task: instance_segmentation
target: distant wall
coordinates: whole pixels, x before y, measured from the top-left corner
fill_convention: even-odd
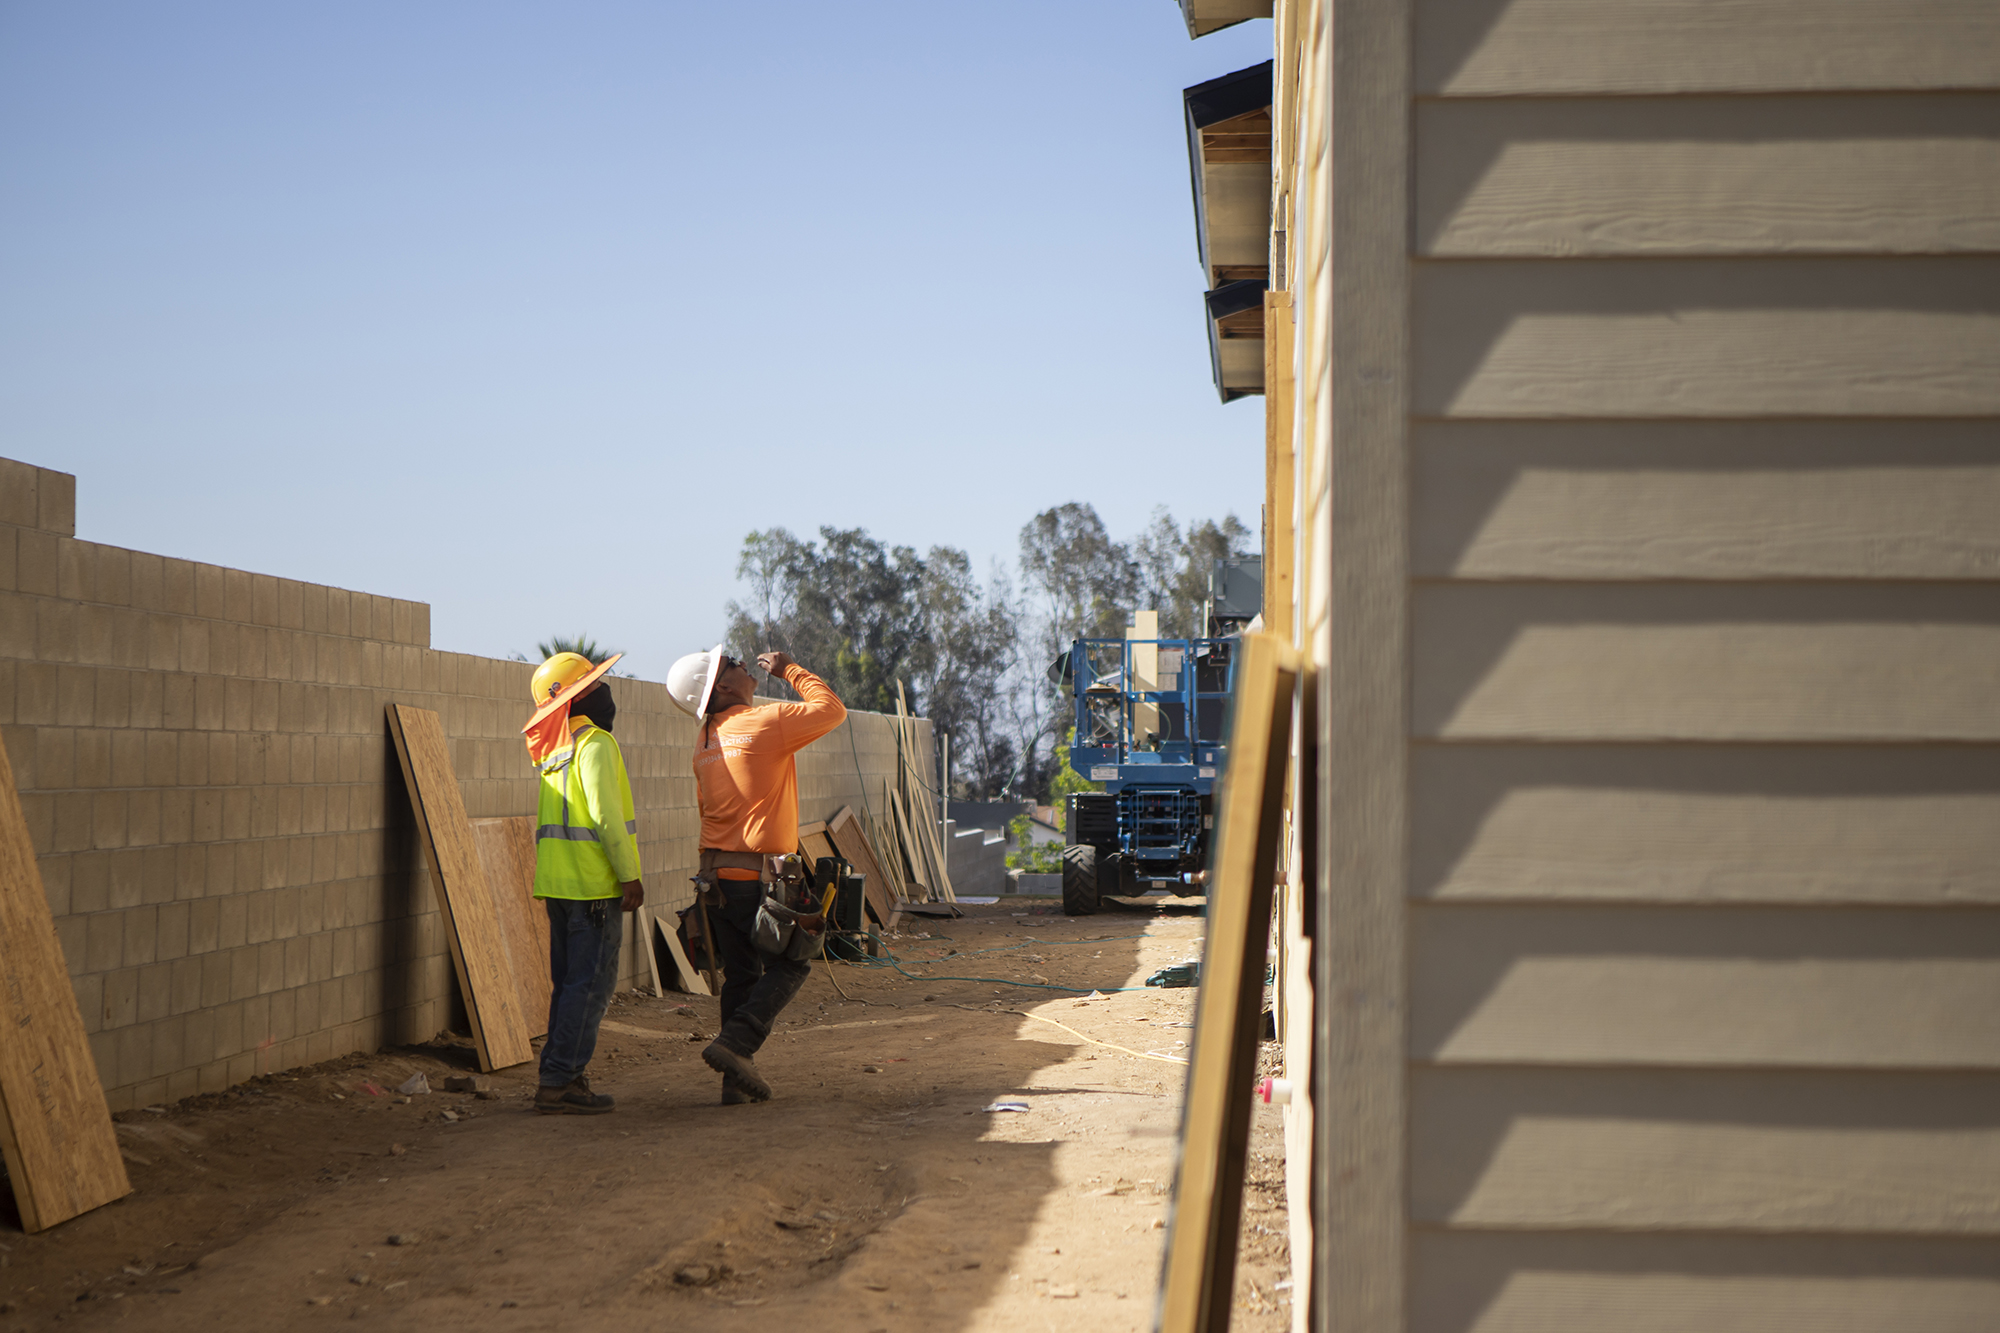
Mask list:
[[[76,540],[74,477],[0,458],[0,725],[101,1077],[114,1110],[220,1089],[257,1074],[430,1036],[447,1027],[459,1005],[443,932],[383,715],[392,700],[439,712],[471,816],[532,814],[535,784],[521,739],[531,665],[430,649],[429,606]],[[617,732],[633,782],[649,903],[686,906],[699,829],[689,764],[696,730],[655,682],[619,679]],[[844,804],[881,806],[896,757],[893,719],[859,713],[798,758],[802,818],[823,818]],[[625,977],[645,971],[628,938]],[[929,755],[929,723],[920,721],[919,754]]]

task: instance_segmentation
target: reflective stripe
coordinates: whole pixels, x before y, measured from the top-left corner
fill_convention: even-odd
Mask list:
[[[537,830],[537,840],[550,839],[599,842],[599,835],[594,829],[551,824],[540,826]]]

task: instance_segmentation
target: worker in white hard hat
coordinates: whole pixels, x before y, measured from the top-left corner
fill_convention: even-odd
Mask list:
[[[713,650],[681,657],[668,672],[669,696],[701,723],[693,761],[701,817],[699,889],[711,906],[712,939],[723,965],[720,1034],[702,1051],[705,1062],[723,1075],[722,1102],[767,1101],[773,1093],[753,1061],[775,1020],[809,975],[810,964],[783,947],[774,953],[758,948],[757,917],[766,900],[772,858],[796,853],[799,844],[795,753],[837,727],[845,718],[845,708],[824,681],[779,651],[759,655],[758,667],[792,687],[802,702],[753,704],[757,678],[718,644]]]
[[[530,688],[537,710],[523,730],[540,777],[536,843],[535,897],[542,900],[549,919],[551,982],[548,1034],[541,1054],[535,1108],[541,1114],[601,1114],[615,1109],[612,1096],[592,1091],[586,1072],[617,977],[624,912],[634,912],[644,901],[633,798],[621,751],[611,734],[617,708],[606,675],[620,654],[594,665],[577,653],[551,655],[534,674]]]

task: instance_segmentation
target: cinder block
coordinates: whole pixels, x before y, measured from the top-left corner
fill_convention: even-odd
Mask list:
[[[241,638],[246,628],[230,622],[212,622],[209,631],[209,673],[228,677],[240,674]]]
[[[60,538],[53,534],[24,528],[16,535],[16,586],[20,592],[53,598],[60,596]]]
[[[127,836],[130,844],[137,847],[150,847],[160,843],[160,793],[155,790],[134,790],[127,794]]]
[[[313,878],[313,850],[312,839],[302,836],[284,840],[283,847],[286,865],[285,884],[290,885],[299,885],[311,882]]]
[[[119,1031],[117,1046],[121,1085],[132,1088],[135,1101],[139,1095],[136,1088],[152,1075],[152,1034],[149,1026],[136,1024]]]
[[[38,527],[68,537],[73,537],[75,530],[75,475],[42,468],[37,468]]]
[[[222,678],[210,675],[195,677],[194,726],[201,730],[208,731],[221,730],[224,721],[225,683]]]
[[[131,679],[132,708],[130,726],[140,729],[152,729],[162,726],[163,711],[164,677],[148,672],[135,672]]]
[[[248,893],[237,893],[219,899],[218,941],[216,946],[225,950],[237,949],[248,943],[247,928],[249,900],[255,895]]]
[[[420,602],[409,603],[411,607],[411,642],[421,647],[429,647],[431,643],[431,604]]]
[[[21,593],[0,592],[0,654],[10,658],[26,659],[36,656],[37,609],[38,604],[35,598]],[[12,529],[0,529],[11,534]]]
[[[116,607],[127,607],[131,606],[133,552],[123,548],[94,544],[96,571],[96,597],[99,602]]]
[[[44,598],[36,605],[36,656],[42,660],[63,663],[75,663],[77,659],[78,639],[77,625],[79,608],[76,602],[54,598]]]
[[[122,965],[131,968],[153,963],[157,960],[157,908],[141,905],[112,915],[122,916],[124,930]]]
[[[195,899],[189,903],[188,950],[191,955],[212,954],[220,948],[220,921],[222,905],[228,899],[218,898]]]
[[[230,1086],[237,1086],[259,1075],[256,1053],[247,1051],[229,1059],[227,1063],[227,1073]]]
[[[304,938],[308,948],[308,982],[317,984],[333,977],[333,949],[336,931],[327,930]]]
[[[254,695],[254,687],[251,681],[240,679],[229,679],[225,684],[224,703],[224,727],[233,732],[248,732],[252,726]]]
[[[317,651],[318,637],[287,631],[273,631],[287,636],[290,642],[290,656],[293,679],[310,684],[320,681],[320,671]]]
[[[353,972],[355,965],[355,941],[357,929],[353,927],[344,927],[333,932],[333,958],[332,975],[334,979],[344,978]]]
[[[273,680],[259,680],[256,685],[253,718],[254,730],[261,732],[271,733],[279,730],[280,705],[281,697],[280,682]]]
[[[74,765],[72,782],[76,786],[82,788],[103,788],[112,785],[111,750],[111,732],[82,726],[73,733]]]
[[[263,679],[269,676],[269,639],[273,631],[255,626],[242,625],[235,627],[237,661],[236,674],[247,679]]]
[[[224,790],[222,794],[222,811],[221,838],[231,841],[246,839],[253,836],[252,822],[254,795],[251,789],[239,787]]]
[[[293,837],[301,832],[303,789],[297,786],[286,786],[277,789],[275,834],[282,837]]]
[[[185,1025],[184,1020],[168,1017],[152,1024],[152,1069],[155,1077],[163,1079],[181,1071],[186,1064],[184,1048]]]
[[[36,859],[43,892],[52,916],[66,916],[72,909],[72,893],[73,855],[58,854]]]
[[[274,838],[278,835],[277,818],[279,788],[267,785],[249,789],[250,809],[249,836],[260,839]]]
[[[137,973],[138,1006],[137,1011],[138,1021],[142,1023],[155,1022],[167,1018],[171,1009],[172,991],[171,987],[172,963],[156,963],[139,967]]]
[[[326,827],[327,793],[325,786],[314,783],[301,788],[300,832],[306,835],[322,834]]]
[[[112,910],[121,910],[142,905],[144,898],[143,854],[131,850],[117,849],[109,852],[107,856],[109,867],[109,898]]]
[[[33,731],[33,749],[28,758],[25,775],[17,773],[17,782],[21,787],[48,790],[70,789],[76,787],[76,758],[75,731],[70,727],[42,726]]]
[[[179,786],[196,788],[210,785],[209,761],[209,737],[194,733],[182,732],[176,736],[176,769],[173,781]]]
[[[184,731],[193,729],[195,722],[195,679],[179,672],[161,676],[162,693],[161,726],[169,730]]]
[[[58,542],[58,582],[59,596],[71,602],[95,602],[95,549],[93,544],[67,540]]]
[[[267,994],[282,987],[284,976],[284,941],[273,940],[257,946],[257,962],[258,990],[260,994]]]
[[[92,794],[92,846],[100,849],[123,848],[127,843],[128,834],[127,813],[127,793],[120,791],[105,791]],[[105,765],[108,770],[108,746]]]
[[[51,846],[45,848],[37,846],[38,853],[48,851],[74,852],[91,848],[93,811],[92,795],[85,792],[67,791],[53,797],[54,823]]]
[[[228,955],[231,964],[230,983],[230,999],[236,1002],[258,992],[258,958],[260,946],[246,945],[230,951]]]
[[[102,1028],[97,1032],[90,1034],[89,1039],[93,1061],[97,1068],[99,1079],[105,1090],[107,1103],[111,1103],[114,1114],[118,1108],[114,1100],[121,1090],[117,1079],[117,1031]],[[130,1102],[128,1094],[126,1104],[129,1109]]]
[[[162,844],[176,846],[186,843],[192,834],[193,791],[180,788],[169,788],[158,792],[160,803],[160,823],[159,840]],[[181,896],[177,889],[176,896]]]
[[[266,890],[243,895],[246,914],[246,940],[254,945],[273,939],[275,891]]]
[[[283,1044],[297,1035],[296,1016],[296,989],[288,989],[268,995],[268,1039],[282,1052]]]
[[[273,737],[262,734],[245,734],[235,736],[235,758],[233,768],[236,783],[246,786],[260,784],[272,780],[268,756]]]
[[[0,591],[12,591],[16,589],[18,578],[18,547],[15,527],[0,525]]]
[[[246,841],[235,845],[232,870],[233,882],[232,892],[252,892],[264,887],[264,844],[256,841]]]
[[[118,627],[118,612],[116,608],[95,604],[88,604],[78,607],[76,615],[77,641],[77,661],[87,664],[102,667],[122,665],[119,658]]]
[[[68,857],[70,900],[71,910],[80,913],[96,913],[110,909],[110,890],[111,854],[99,852],[81,852]]]
[[[214,1050],[217,1057],[228,1058],[243,1051],[246,1044],[242,1021],[242,1006],[240,1002],[232,1002],[218,1008],[215,1014],[214,1039]]]
[[[245,1048],[252,1053],[258,1052],[270,1035],[269,997],[264,994],[246,999],[242,1006],[242,1029]]]
[[[57,669],[57,722],[63,725],[84,727],[91,726],[95,711],[96,669],[70,664],[60,664]]]
[[[282,984],[287,990],[304,985],[309,980],[310,964],[308,940],[296,936],[282,942]]]
[[[169,1074],[167,1078],[167,1091],[163,1100],[168,1104],[177,1104],[199,1093],[198,1070],[184,1067]]]
[[[131,850],[128,854],[136,858],[140,867],[142,902],[152,905],[161,905],[174,901],[178,896],[176,850],[170,847],[155,845]]]
[[[234,954],[228,950],[203,954],[200,1003],[203,1011],[213,1011],[229,1001],[234,971]]]
[[[171,983],[170,1011],[176,1015],[186,1014],[200,1006],[203,959],[196,957],[181,957],[170,963]]]
[[[297,991],[294,997],[296,1029],[301,1035],[308,1035],[320,1030],[323,1026],[320,1020],[321,1000],[324,990],[323,984],[311,984]]]
[[[115,1029],[127,1027],[136,1021],[138,993],[138,970],[134,968],[121,968],[104,973],[103,977],[102,1004],[102,1029]]]
[[[415,644],[413,603],[398,599],[390,602],[391,635],[397,643]]]
[[[242,736],[219,731],[206,736],[205,743],[208,756],[208,782],[215,785],[235,785],[244,781],[236,768],[241,746]]]
[[[11,459],[0,459],[0,523],[31,528],[39,525],[38,487],[40,470],[31,464]]]
[[[191,619],[181,622],[179,637],[179,659],[176,665],[180,671],[198,675],[209,672],[209,623],[198,619]]]
[[[247,619],[257,624],[274,627],[280,624],[280,580],[274,576],[265,574],[252,574],[251,579],[251,611]]]
[[[109,753],[108,784],[123,788],[147,787],[146,755],[147,751],[147,733],[135,731],[126,726],[97,732],[107,738]]]
[[[203,1065],[198,1072],[198,1091],[203,1094],[224,1092],[230,1086],[228,1078],[228,1066],[226,1061],[219,1060]]]
[[[54,664],[24,661],[16,664],[15,722],[19,725],[54,725],[58,723],[59,704],[58,669]]]
[[[194,604],[191,613],[207,619],[231,619],[227,612],[225,582],[227,571],[221,567],[207,564],[195,564],[192,569]]]
[[[149,611],[166,610],[164,571],[164,558],[155,554],[133,551],[130,555],[130,606]]]
[[[156,957],[166,962],[184,957],[188,951],[189,925],[193,904],[186,902],[173,902],[160,905],[157,909],[156,930]]]
[[[224,609],[219,618],[255,624],[253,588],[253,577],[249,572],[235,569],[224,569],[222,573],[225,599]]]

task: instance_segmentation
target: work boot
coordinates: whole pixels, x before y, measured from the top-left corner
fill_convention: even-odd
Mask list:
[[[751,1101],[761,1102],[771,1099],[772,1090],[759,1073],[750,1057],[738,1053],[727,1047],[719,1039],[708,1044],[702,1052],[703,1059],[710,1067],[723,1075],[726,1082],[733,1085]]]
[[[722,1086],[720,1104],[726,1106],[747,1104],[752,1100],[725,1077]]]
[[[610,1095],[593,1093],[585,1075],[578,1075],[567,1085],[539,1087],[534,1100],[535,1110],[541,1114],[599,1114],[611,1112],[614,1108],[614,1100]]]

